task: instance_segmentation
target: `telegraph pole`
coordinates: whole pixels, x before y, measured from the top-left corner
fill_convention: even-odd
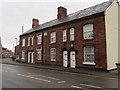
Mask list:
[[[15,38],[16,40],[16,47],[17,45],[17,38]]]
[[[24,26],[22,24],[22,35],[24,31]]]

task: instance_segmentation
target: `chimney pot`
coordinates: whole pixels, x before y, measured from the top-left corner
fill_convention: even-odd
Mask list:
[[[34,18],[32,20],[32,28],[39,26],[39,20]]]
[[[58,8],[58,12],[57,19],[60,19],[66,16],[67,16],[67,9],[61,6],[59,7]]]

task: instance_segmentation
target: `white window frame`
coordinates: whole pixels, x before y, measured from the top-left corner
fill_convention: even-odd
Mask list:
[[[37,45],[42,44],[42,34],[41,34],[39,35],[38,36],[38,40],[37,38],[38,43],[39,44]]]
[[[53,44],[51,43],[56,43],[56,32],[51,32],[50,35],[50,43]]]
[[[25,45],[25,38],[23,38],[22,41],[22,47],[26,46]]]
[[[83,26],[83,39],[85,40],[86,39],[91,40],[89,39],[94,39],[93,26],[93,24],[87,24]]]
[[[67,30],[65,28],[63,31],[63,42],[66,42],[67,40]]]
[[[74,28],[70,28],[70,41],[74,41]]]
[[[30,46],[30,37],[28,37],[28,46]]]
[[[37,49],[37,58],[38,60],[42,60],[42,48],[38,48],[40,49]]]
[[[51,61],[56,61],[56,48],[51,48],[50,51],[50,55]],[[55,51],[55,52],[54,53],[54,51]]]
[[[31,38],[32,42],[31,40],[31,45],[34,45],[34,36],[32,36]]]
[[[25,59],[25,50],[22,50],[22,59]]]
[[[84,60],[83,64],[96,65],[95,62],[95,58],[94,50],[94,46],[85,46],[84,49]],[[86,55],[93,55],[93,59],[94,59],[93,61],[86,61]],[[92,48],[93,50],[91,51],[94,51],[90,53],[86,52],[87,47],[88,48]]]

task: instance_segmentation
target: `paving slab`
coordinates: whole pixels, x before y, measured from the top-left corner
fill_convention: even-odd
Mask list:
[[[82,68],[74,68],[76,69],[69,68],[65,68],[61,66],[48,65],[34,64],[21,63],[21,62],[12,61],[12,59],[6,58],[7,59],[2,59],[2,64],[6,64],[17,65],[22,65],[32,67],[43,69],[55,70],[60,71],[64,71],[76,73],[85,74],[92,75],[101,76],[105,77],[116,78],[120,79],[120,75],[119,75],[117,70],[109,71],[111,72],[104,71],[90,70]]]

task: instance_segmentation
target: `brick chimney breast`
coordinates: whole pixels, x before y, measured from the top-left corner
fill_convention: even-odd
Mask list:
[[[67,16],[67,9],[61,6],[59,7],[58,8],[58,12],[57,19],[60,19],[66,16]]]
[[[32,28],[36,28],[35,27],[39,26],[39,20],[34,18],[32,20]]]

